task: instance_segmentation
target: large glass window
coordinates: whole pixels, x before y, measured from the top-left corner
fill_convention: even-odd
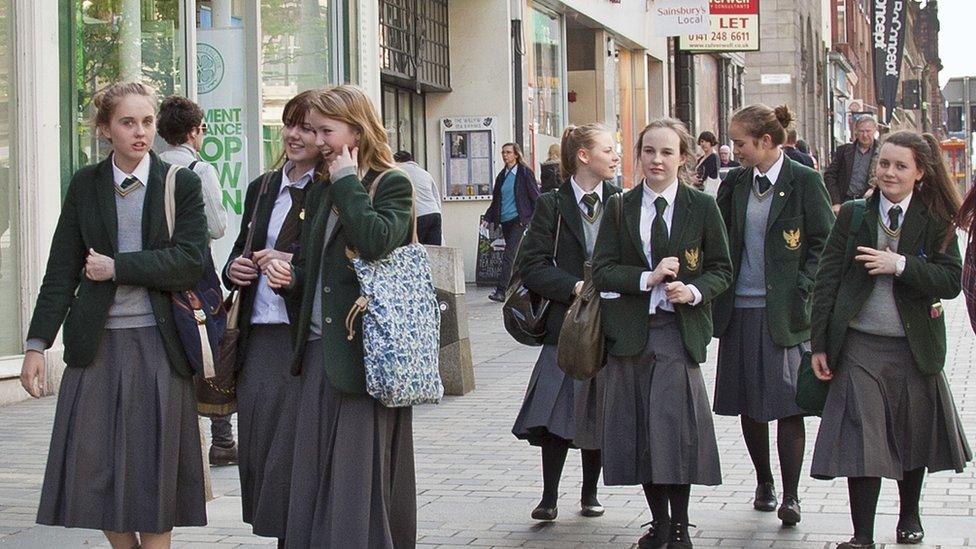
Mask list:
[[[425,95],[411,90],[387,84],[383,84],[382,109],[384,123],[390,145],[394,152],[403,150],[411,153],[417,163],[422,166],[426,166],[426,138]]]
[[[531,70],[529,83],[532,89],[533,109],[537,133],[557,137],[561,136],[563,125],[563,90],[562,71],[563,67],[562,56],[563,43],[561,21],[558,15],[533,7],[530,11],[532,24],[530,29],[532,46],[529,52]]]
[[[20,303],[20,246],[21,236],[19,228],[18,188],[16,176],[14,95],[13,44],[13,22],[11,0],[0,0],[0,356],[20,354],[22,347]]]
[[[110,149],[109,144],[90,128],[91,99],[98,90],[115,81],[141,81],[152,86],[161,97],[175,93],[184,93],[184,79],[186,64],[184,33],[181,27],[183,3],[179,0],[96,0],[74,1],[62,0],[63,27],[62,36],[62,67],[66,94],[62,95],[67,111],[66,142],[71,144],[62,167],[67,174],[82,166],[103,159]],[[66,177],[62,184],[67,185]]]

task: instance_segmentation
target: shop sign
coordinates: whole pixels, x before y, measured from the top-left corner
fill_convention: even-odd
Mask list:
[[[905,34],[907,30],[906,10],[908,2],[904,0],[874,0],[872,21],[873,31],[873,61],[876,93],[879,103],[885,106],[883,121],[886,124],[890,122],[896,104],[904,46]]]
[[[679,44],[680,49],[687,52],[735,52],[758,51],[760,46],[759,0],[710,0],[710,26],[708,32],[681,36]]]
[[[694,34],[707,33],[710,29],[709,0],[657,0],[651,9],[651,24],[652,34],[656,36],[680,36]]]

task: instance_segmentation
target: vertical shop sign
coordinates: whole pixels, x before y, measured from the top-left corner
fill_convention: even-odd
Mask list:
[[[219,260],[228,256],[236,236],[235,228],[240,226],[248,180],[246,137],[244,58],[244,29],[240,28],[198,29],[197,62],[198,100],[203,110],[207,129],[200,152],[202,158],[216,167],[222,192],[222,205],[227,213],[228,229],[224,237],[214,244],[214,256]]]
[[[896,103],[904,46],[905,33],[907,29],[906,13],[907,2],[903,0],[874,0],[872,17],[873,37],[873,61],[875,77],[875,89],[878,100],[884,107],[883,122],[886,124],[890,122]]]

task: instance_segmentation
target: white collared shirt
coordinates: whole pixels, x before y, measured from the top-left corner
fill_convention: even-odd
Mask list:
[[[653,264],[651,245],[651,226],[657,215],[656,208],[654,204],[659,196],[663,196],[668,203],[663,215],[670,236],[675,202],[679,183],[676,179],[660,194],[653,191],[646,183],[642,183],[643,193],[642,198],[640,224],[640,236],[644,253],[649,266]],[[666,298],[666,281],[652,287],[650,296],[649,313],[654,314],[658,308],[673,313],[674,307]],[[642,275],[640,281],[640,291],[646,291],[647,282],[653,271],[645,271]],[[701,293],[692,285],[687,285],[695,297],[691,305],[697,305],[702,300]]]
[[[574,176],[571,176],[570,181],[572,190],[573,190],[577,205],[581,212],[585,214],[588,210],[583,200],[584,195],[589,194],[581,188],[577,183]],[[591,192],[596,193],[599,199],[599,203],[603,204],[603,185],[601,181]]]
[[[775,185],[784,163],[785,155],[781,149],[779,151],[779,158],[770,168],[767,172],[763,173],[758,167],[754,167],[754,172],[753,181],[758,177],[763,176],[767,177],[772,185]]]
[[[113,152],[112,157],[112,163],[114,184],[119,187],[128,177],[132,176],[139,180],[145,186],[147,187],[150,170],[150,154],[147,153],[138,164],[131,174],[126,173],[119,168],[115,161],[115,155]]]
[[[879,206],[879,214],[881,222],[886,226],[890,228],[890,220],[889,211],[896,204],[891,202],[881,191]],[[899,228],[903,225],[909,205],[913,196],[913,192],[910,192],[904,199],[897,204],[901,209],[901,213],[899,217]],[[907,261],[904,255],[901,254],[896,264],[896,271],[895,276],[901,276],[904,270]]]
[[[282,168],[282,181],[270,216],[265,249],[271,249],[275,247],[277,239],[286,216],[292,205],[291,194],[287,187],[305,188],[314,178],[314,167],[301,176],[297,181],[291,181],[287,174],[294,164],[289,160]],[[283,298],[271,289],[263,272],[256,281],[257,287],[251,320],[251,324],[285,324],[289,322],[285,305]]]

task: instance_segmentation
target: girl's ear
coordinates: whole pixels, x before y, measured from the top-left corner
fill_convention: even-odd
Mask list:
[[[111,143],[111,137],[110,132],[108,126],[100,123],[97,127],[98,132],[100,133],[102,137]]]

